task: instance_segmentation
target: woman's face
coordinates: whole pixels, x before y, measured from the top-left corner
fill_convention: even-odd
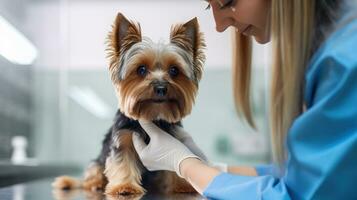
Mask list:
[[[266,43],[270,41],[270,17],[269,13],[270,9],[270,0],[208,0],[214,16],[216,24],[216,28],[218,32],[222,32],[230,26],[234,26],[239,33],[246,35],[250,35],[254,37],[256,41],[262,44]]]

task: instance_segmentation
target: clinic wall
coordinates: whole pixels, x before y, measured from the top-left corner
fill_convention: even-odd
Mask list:
[[[33,134],[32,129],[32,103],[31,99],[32,77],[32,66],[22,66],[12,63],[0,55],[0,136],[0,161],[8,162],[13,152],[13,148],[11,144],[12,138],[15,136],[25,136],[28,140],[29,145],[28,152],[31,156],[34,154],[32,146],[33,142],[32,137]],[[27,1],[23,0],[0,0],[0,16],[4,18],[27,37],[31,37],[25,25],[26,23],[26,9]]]
[[[1,0],[0,3],[0,15],[5,18],[12,24],[18,28],[22,29],[23,32],[24,30],[24,26],[23,28],[24,21],[26,21],[27,14],[27,10],[26,8],[28,4],[28,1],[26,0]]]
[[[32,121],[31,114],[32,116],[31,86],[32,72],[30,68],[16,65],[8,61],[0,56],[0,131],[0,160],[9,160],[13,151],[11,142],[14,136],[23,136],[27,138],[32,146]],[[32,155],[32,148],[30,148],[28,152]]]
[[[207,56],[207,68],[229,68],[231,60],[230,32],[218,33],[215,30],[215,25],[211,11],[204,11],[207,3],[203,1],[149,1],[141,0],[133,1],[129,0],[121,1],[116,1],[104,0],[102,1],[64,1],[65,3],[58,1],[35,1],[28,6],[27,12],[28,22],[27,27],[37,27],[32,30],[35,43],[38,47],[41,53],[39,58],[36,63],[36,67],[56,69],[60,68],[71,69],[101,69],[107,65],[105,50],[105,40],[117,13],[122,12],[130,19],[139,22],[142,28],[143,35],[148,36],[156,42],[161,39],[168,41],[171,26],[176,23],[185,22],[197,16],[201,26],[201,30],[205,33],[207,48],[206,52]]]
[[[102,119],[93,115],[87,110],[70,98],[69,92],[71,87],[91,87],[98,95],[102,99],[112,108],[116,108],[115,96],[112,90],[112,86],[106,71],[102,70],[88,71],[71,71],[65,74],[57,70],[46,69],[35,70],[34,76],[35,82],[33,90],[35,94],[34,99],[35,114],[34,117],[34,132],[36,132],[36,159],[41,163],[86,163],[97,155],[100,149],[100,145],[103,136],[111,124],[112,119]],[[66,83],[61,80],[61,76],[66,76]],[[111,113],[114,117],[115,110]]]

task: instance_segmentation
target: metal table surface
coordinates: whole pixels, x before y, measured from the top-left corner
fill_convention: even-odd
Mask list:
[[[46,178],[14,185],[0,188],[0,200],[49,200],[53,199],[58,200],[113,200],[112,198],[108,198],[104,196],[101,192],[86,192],[82,190],[63,191],[61,190],[52,190],[51,184],[54,179],[53,177],[49,178]],[[178,200],[182,199],[189,200],[200,200],[204,198],[198,194],[174,194],[168,195],[152,194],[148,193],[143,196],[126,196],[115,198],[117,200],[140,200],[138,199],[147,200]]]

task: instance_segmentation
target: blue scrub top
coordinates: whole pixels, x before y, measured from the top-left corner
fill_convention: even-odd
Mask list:
[[[242,200],[260,199],[269,200],[299,200],[312,199],[325,200],[334,199],[342,200],[357,199],[357,19],[351,21],[333,33],[329,37],[313,56],[306,72],[305,99],[308,109],[294,121],[287,135],[287,143],[288,157],[285,174],[281,177],[274,175],[274,170],[271,166],[256,167],[257,177],[244,176],[222,173],[214,178],[204,191],[203,195],[209,199]]]

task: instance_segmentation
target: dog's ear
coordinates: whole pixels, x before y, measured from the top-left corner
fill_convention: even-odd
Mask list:
[[[184,24],[180,24],[176,25],[171,28],[170,39],[171,43],[172,43],[189,52],[192,54],[193,58],[194,75],[195,75],[197,81],[201,80],[202,71],[205,60],[205,55],[203,51],[206,46],[202,32],[200,32],[197,18],[193,18],[193,19]]]
[[[110,69],[116,66],[118,66],[117,65],[119,61],[119,57],[134,44],[139,42],[142,40],[140,24],[132,22],[125,18],[125,17],[122,13],[118,13],[114,23],[112,26],[112,30],[108,35],[107,41],[108,45],[107,50],[108,56],[110,59]]]

